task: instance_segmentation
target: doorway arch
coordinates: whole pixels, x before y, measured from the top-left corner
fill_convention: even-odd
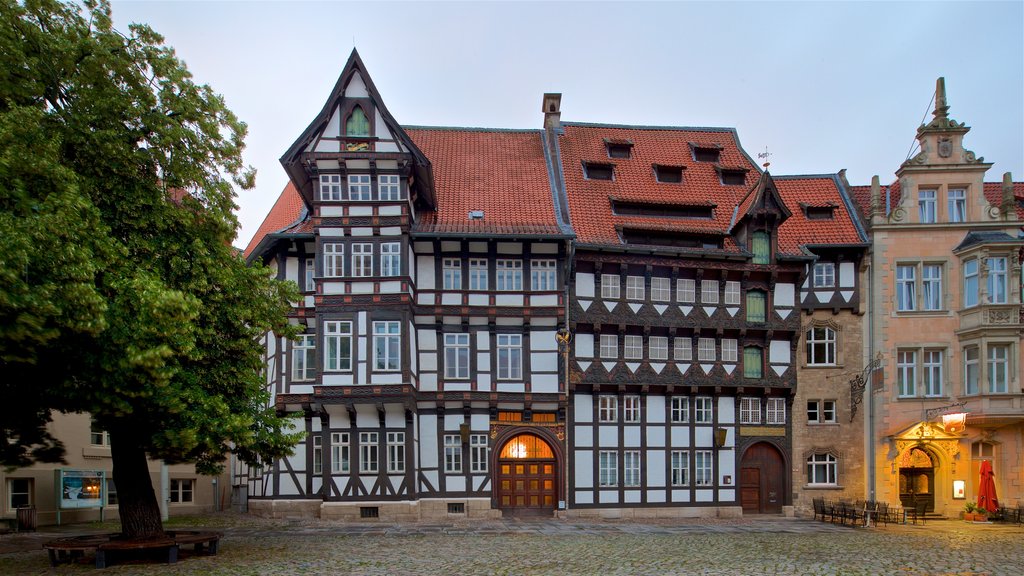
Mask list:
[[[900,457],[898,485],[901,505],[905,508],[914,508],[923,502],[926,512],[935,512],[935,474],[937,466],[936,457],[928,450],[918,444],[910,448]]]
[[[558,501],[559,485],[557,459],[555,448],[546,440],[533,432],[523,432],[511,436],[502,445],[497,457],[496,476],[496,489],[497,507],[505,513],[515,515],[549,515],[553,513]]]
[[[742,509],[745,514],[772,513],[781,513],[785,502],[786,488],[786,466],[782,453],[775,445],[761,441],[753,444],[746,449],[741,460],[740,469],[740,496]]]

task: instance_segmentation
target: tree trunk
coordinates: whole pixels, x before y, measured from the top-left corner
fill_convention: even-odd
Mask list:
[[[134,439],[130,430],[110,430],[111,451],[113,464],[113,475],[117,492],[119,510],[123,536],[128,539],[140,540],[159,538],[164,536],[160,509],[149,471],[149,464],[145,450]]]

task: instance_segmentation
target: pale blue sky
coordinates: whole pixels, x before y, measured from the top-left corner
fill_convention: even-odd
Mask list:
[[[211,85],[250,127],[245,160],[258,169],[257,189],[239,194],[241,229],[235,245],[246,245],[287,180],[277,160],[320,110],[355,43],[390,112],[403,124],[532,128],[542,127],[541,99],[543,92],[562,92],[562,120],[647,125],[735,127],[750,156],[769,148],[773,174],[815,174],[847,169],[852,184],[867,184],[875,173],[886,183],[906,157],[933,93],[936,77],[945,76],[951,117],[972,127],[965,146],[994,164],[986,180],[999,181],[1006,170],[1024,181],[1024,2],[801,2],[515,3],[355,2],[171,2],[113,1],[115,25],[124,30],[130,22],[145,22],[164,35],[200,81]]]

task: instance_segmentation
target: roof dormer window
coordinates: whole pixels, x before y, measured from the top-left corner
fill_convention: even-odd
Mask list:
[[[683,178],[683,171],[684,167],[680,166],[669,166],[654,164],[653,167],[657,182],[662,183],[681,183]]]
[[[357,137],[370,137],[370,128],[368,119],[361,107],[356,106],[351,113],[346,121],[345,128],[345,135]]]
[[[695,161],[717,163],[720,159],[720,149],[715,147],[693,146],[693,156]]]
[[[722,169],[720,172],[721,181],[723,185],[744,185],[745,183],[746,170],[730,169]]]
[[[805,206],[805,213],[808,220],[830,220],[834,219],[834,206]]]
[[[628,159],[631,157],[631,152],[633,145],[632,141],[624,140],[615,140],[605,139],[604,141],[606,146],[607,152],[609,158]]]
[[[614,170],[614,165],[606,163],[583,162],[584,177],[589,180],[613,180]]]

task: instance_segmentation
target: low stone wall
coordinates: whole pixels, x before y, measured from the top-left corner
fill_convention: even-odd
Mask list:
[[[326,520],[349,522],[414,522],[424,520],[445,520],[461,518],[472,519],[497,519],[503,517],[500,510],[491,508],[489,499],[479,498],[477,499],[435,499],[399,502],[324,502],[317,500],[249,500],[249,513],[255,516],[279,519],[309,519],[318,518]],[[462,504],[463,513],[449,513],[449,504]],[[376,508],[376,517],[363,517],[363,508]]]
[[[656,507],[634,508],[609,508],[571,509],[560,513],[559,517],[576,518],[625,519],[671,519],[694,518],[739,518],[743,516],[741,507],[724,506],[720,507]]]
[[[259,517],[279,519],[303,519],[320,518],[322,501],[318,500],[259,500],[249,499],[248,504],[248,510],[250,514]]]

